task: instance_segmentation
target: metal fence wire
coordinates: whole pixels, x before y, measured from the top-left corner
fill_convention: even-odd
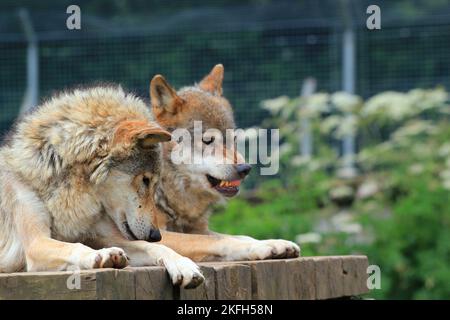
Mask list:
[[[169,14],[171,24],[158,23],[136,26],[123,26],[89,14],[82,14],[82,32],[65,30],[65,12],[55,13],[30,12],[31,21],[36,30],[38,43],[39,97],[43,98],[56,91],[73,86],[101,81],[118,83],[147,99],[149,82],[154,74],[163,74],[169,82],[177,88],[197,82],[218,62],[225,65],[224,93],[234,106],[239,127],[258,125],[268,114],[259,106],[262,100],[282,95],[295,96],[299,95],[303,80],[308,77],[316,77],[318,90],[332,92],[342,90],[342,38],[344,25],[342,16],[333,10],[335,1],[320,1],[326,8],[327,16],[317,14],[321,10],[316,1],[288,1],[281,5],[271,4],[264,8],[252,6],[219,6],[213,9],[200,8]],[[450,53],[450,4],[439,7],[438,13],[426,12],[417,19],[397,21],[387,1],[382,2],[382,29],[369,31],[365,25],[367,1],[349,1],[352,17],[351,25],[356,35],[356,81],[355,92],[365,98],[384,90],[406,90],[416,87],[449,86]],[[13,123],[23,102],[27,83],[27,52],[29,45],[20,28],[20,21],[15,11],[0,13],[0,131],[4,133]],[[276,16],[267,20],[245,14],[253,9],[263,12],[276,12]],[[305,3],[315,8],[313,17],[302,11]],[[210,17],[207,23],[198,23],[202,13]],[[190,23],[182,23],[185,16],[193,12]],[[234,23],[222,18],[232,16],[239,20]]]

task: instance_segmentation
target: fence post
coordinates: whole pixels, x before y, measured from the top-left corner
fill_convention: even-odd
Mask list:
[[[342,51],[342,75],[343,91],[344,91],[350,94],[355,94],[355,84],[356,62],[355,34],[353,26],[353,21],[350,9],[350,4],[348,0],[342,0],[344,28],[342,42],[343,40]],[[346,176],[353,176],[356,174],[354,165],[355,147],[355,136],[351,133],[350,133],[343,137],[342,145],[343,151],[343,169],[341,173]]]
[[[305,116],[301,118],[300,129],[300,147],[301,157],[308,160],[311,158],[313,150],[312,136],[311,133],[310,122],[309,117]],[[303,83],[301,93],[301,97],[309,97],[315,92],[316,88],[316,80],[313,78],[306,78]],[[304,105],[299,107],[305,107]]]
[[[20,114],[25,112],[34,106],[36,106],[38,102],[39,92],[39,61],[38,40],[36,35],[30,18],[29,13],[26,9],[19,9],[19,15],[26,39],[28,44],[27,51],[27,81],[26,90],[23,102],[20,109]]]

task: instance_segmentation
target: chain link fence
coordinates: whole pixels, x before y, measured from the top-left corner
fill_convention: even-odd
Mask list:
[[[149,81],[156,74],[163,74],[169,82],[177,88],[197,82],[217,63],[223,63],[225,67],[224,93],[234,105],[238,125],[242,127],[257,125],[268,115],[259,105],[262,100],[282,95],[299,96],[303,80],[308,77],[315,77],[318,91],[334,92],[342,89],[342,39],[344,23],[335,1],[301,1],[287,1],[280,5],[219,6],[211,10],[207,8],[196,8],[168,15],[149,25],[125,27],[88,14],[82,14],[82,32],[64,30],[66,15],[64,11],[57,14],[29,12],[36,31],[38,41],[39,83],[39,97],[43,98],[56,91],[74,86],[102,82],[117,82],[147,100]],[[416,19],[398,20],[388,1],[382,1],[382,30],[369,31],[365,26],[367,1],[350,1],[351,25],[356,35],[356,87],[356,94],[367,97],[383,90],[406,90],[416,87],[449,86],[450,62],[450,14],[450,5],[442,5],[432,12],[426,12]],[[15,11],[0,13],[0,132],[6,132],[17,116],[24,98],[27,81],[27,41],[20,29],[20,22]],[[256,12],[255,16],[246,13]]]

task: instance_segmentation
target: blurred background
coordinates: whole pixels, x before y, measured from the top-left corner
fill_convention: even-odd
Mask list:
[[[233,104],[238,126],[242,128],[280,128],[280,172],[275,176],[261,176],[254,170],[242,193],[225,208],[218,208],[211,220],[213,230],[234,234],[246,234],[259,238],[284,238],[299,242],[305,255],[367,254],[370,262],[381,267],[381,289],[372,290],[368,297],[399,299],[450,299],[450,110],[447,89],[450,83],[450,2],[446,0],[400,0],[394,1],[328,0],[239,0],[194,1],[190,0],[156,1],[141,0],[47,1],[21,1],[1,0],[0,6],[0,132],[4,135],[19,115],[55,91],[77,85],[98,82],[116,82],[148,100],[149,80],[158,72],[177,88],[197,82],[218,62],[225,65],[224,94]],[[67,30],[67,6],[77,4],[81,9],[81,30]],[[381,30],[367,30],[367,6],[377,4],[381,10]]]

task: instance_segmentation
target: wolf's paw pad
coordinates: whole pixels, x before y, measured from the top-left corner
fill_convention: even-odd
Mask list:
[[[201,273],[198,266],[188,258],[182,257],[173,260],[165,261],[165,265],[174,285],[178,285],[186,289],[190,289],[195,288],[204,282],[204,277]]]
[[[295,258],[300,256],[300,251],[301,253],[300,247],[296,244],[290,241],[284,240],[262,240],[263,243],[271,247],[272,248],[271,252],[271,256],[269,258],[275,259],[290,258]]]
[[[129,259],[123,250],[119,248],[111,247],[113,248],[109,248],[101,249],[96,251],[95,256],[93,268],[125,268],[128,264]]]

